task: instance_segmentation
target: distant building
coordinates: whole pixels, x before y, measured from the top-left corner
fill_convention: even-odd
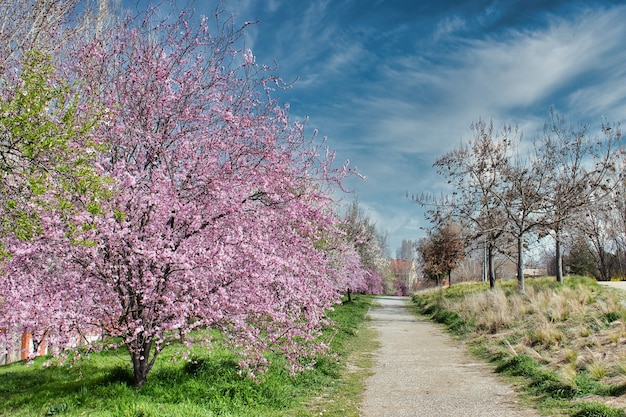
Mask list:
[[[0,345],[0,365],[2,365],[27,359],[34,353],[34,346],[31,333],[24,333],[21,338],[17,337],[13,340],[13,345],[5,347]],[[40,344],[40,345],[35,356],[40,356],[48,353],[48,347],[45,341]]]
[[[523,272],[524,278],[530,278],[543,277],[548,275],[547,270],[546,268],[527,268],[529,269],[524,269]]]

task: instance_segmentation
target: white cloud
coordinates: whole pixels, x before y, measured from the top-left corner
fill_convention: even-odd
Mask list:
[[[379,226],[389,231],[393,250],[402,238],[416,239],[425,220],[418,206],[406,200],[403,193],[437,192],[443,185],[431,165],[435,158],[470,137],[469,125],[478,118],[493,119],[497,127],[505,123],[518,123],[528,138],[540,132],[551,105],[574,121],[596,121],[601,114],[613,122],[626,114],[625,62],[626,6],[594,9],[563,6],[558,14],[535,16],[531,27],[511,29],[469,39],[476,27],[489,27],[507,12],[505,5],[497,2],[473,15],[451,15],[432,25],[428,41],[413,35],[406,21],[382,28],[365,26],[358,21],[338,21],[329,8],[337,4],[326,0],[307,2],[294,18],[262,23],[251,30],[250,43],[257,42],[257,31],[271,35],[271,45],[265,44],[265,55],[261,56],[252,48],[261,63],[278,57],[281,67],[278,72],[287,77],[301,76],[292,94],[302,105],[292,105],[293,111],[311,115],[310,128],[319,126],[321,135],[329,135],[329,146],[338,150],[338,160],[349,158],[369,179],[348,181]],[[399,56],[401,48],[369,50],[370,45],[387,45],[386,41],[399,39],[402,34],[412,49]],[[273,0],[266,7],[278,15],[292,3]],[[434,37],[455,42],[441,42],[441,49],[429,49]],[[236,0],[253,8],[258,4],[249,0]],[[366,77],[355,76],[360,68],[369,71]],[[251,21],[255,16],[242,16]]]
[[[355,94],[343,108],[338,123],[328,118],[326,126],[341,124],[363,125],[358,138],[359,145],[380,150],[372,155],[361,154],[356,147],[354,159],[368,177],[368,182],[357,186],[359,193],[367,196],[368,206],[376,212],[382,226],[389,231],[391,240],[399,244],[400,237],[413,238],[422,234],[418,227],[424,226],[423,215],[416,207],[402,207],[408,202],[400,202],[404,192],[432,191],[442,186],[442,181],[430,166],[436,157],[470,137],[469,124],[480,117],[494,120],[497,126],[507,123],[518,123],[528,139],[540,133],[551,105],[557,104],[567,118],[587,118],[605,114],[612,121],[626,114],[626,88],[624,84],[626,53],[622,43],[626,36],[626,6],[611,9],[581,10],[567,18],[550,16],[544,28],[509,31],[500,36],[466,41],[462,47],[446,52],[452,56],[435,56],[428,60],[414,56],[389,58],[379,79],[360,91],[368,94]],[[452,19],[447,22],[450,31],[463,26]],[[394,203],[388,201],[390,193],[401,199]],[[374,203],[377,192],[382,203]],[[403,153],[407,158],[393,157]]]
[[[578,89],[570,94],[567,102],[570,108],[577,110],[577,113],[584,117],[584,122],[599,122],[598,117],[600,116],[606,118],[608,122],[626,121],[626,85],[615,80],[611,79],[603,83],[601,88],[597,85],[593,85]],[[626,74],[622,73],[622,79],[626,79]],[[590,116],[583,116],[590,113]]]
[[[537,114],[547,116],[550,105],[570,95],[569,104],[578,107],[586,104],[589,110],[601,111],[603,107],[619,105],[623,108],[626,89],[623,85],[625,71],[620,63],[626,62],[626,52],[621,45],[626,37],[626,25],[617,24],[626,17],[626,7],[617,10],[579,13],[573,21],[555,17],[545,30],[508,32],[504,38],[468,41],[464,48],[449,52],[456,56],[441,63],[430,64],[418,57],[402,57],[387,64],[383,77],[370,87],[368,96],[357,96],[350,103],[350,113],[367,125],[367,136],[359,139],[374,143],[387,140],[391,149],[415,152],[432,152],[456,145],[461,137],[466,137],[470,123],[478,118],[492,118],[498,123],[505,122],[537,127],[543,124],[536,120]],[[584,88],[571,88],[587,77],[600,77]]]
[[[461,17],[456,15],[454,16],[448,16],[446,17],[438,23],[434,33],[434,39],[437,41],[450,35],[452,35],[467,28],[467,22]]]
[[[626,7],[612,11],[588,11],[579,13],[574,20],[554,17],[547,30],[509,32],[505,39],[490,39],[471,42],[458,63],[458,68],[442,72],[448,76],[448,94],[456,96],[461,105],[471,105],[500,111],[520,107],[537,105],[562,88],[568,88],[580,78],[601,73],[612,78],[615,74],[606,73],[607,63],[616,59],[623,64],[626,54],[622,46],[626,33],[625,27],[622,23],[626,13]]]

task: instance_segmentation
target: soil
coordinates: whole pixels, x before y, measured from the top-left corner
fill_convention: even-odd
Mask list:
[[[484,417],[539,417],[537,410],[522,406],[513,387],[497,376],[490,366],[472,357],[462,343],[455,341],[438,325],[416,317],[408,309],[409,297],[378,297],[369,314],[374,328],[378,333],[381,346],[378,350],[372,376],[368,378],[361,410],[362,417],[404,417],[413,416],[428,417],[451,416]]]

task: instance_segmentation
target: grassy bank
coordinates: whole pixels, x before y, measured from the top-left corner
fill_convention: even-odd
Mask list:
[[[449,288],[416,295],[413,299],[419,312],[445,324],[451,332],[467,340],[474,353],[494,363],[497,371],[507,376],[522,387],[526,400],[533,403],[542,414],[553,416],[625,416],[626,402],[622,396],[626,391],[626,311],[623,293],[599,286],[594,280],[578,277],[569,277],[561,286],[552,278],[527,280],[525,294],[516,293],[516,282],[499,283],[496,289],[491,290],[483,283],[461,284]]]
[[[329,328],[324,337],[331,345],[333,354],[320,359],[314,369],[290,377],[278,357],[269,370],[256,381],[238,375],[238,359],[226,350],[217,348],[208,353],[196,352],[193,363],[178,359],[172,351],[164,353],[149,376],[149,381],[140,391],[128,385],[130,370],[128,355],[124,352],[111,351],[80,359],[73,365],[43,367],[44,358],[38,359],[31,367],[21,362],[0,368],[0,416],[117,416],[121,417],[182,416],[285,416],[354,415],[363,383],[363,373],[355,374],[350,372],[351,366],[367,366],[367,343],[374,349],[363,325],[372,297],[360,296],[353,302],[339,306],[329,315],[337,324],[337,331]],[[365,352],[361,358],[357,348]],[[348,358],[356,362],[346,365]]]

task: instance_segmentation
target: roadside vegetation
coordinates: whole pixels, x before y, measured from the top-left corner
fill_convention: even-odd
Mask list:
[[[465,339],[473,352],[493,363],[497,372],[511,378],[525,393],[524,398],[535,405],[542,414],[553,416],[625,416],[626,400],[622,397],[626,390],[626,317],[625,296],[618,291],[598,285],[594,279],[579,277],[566,277],[561,285],[553,278],[529,279],[525,291],[520,293],[515,282],[498,282],[495,288],[489,289],[489,283],[467,283],[417,294],[412,298],[418,311],[445,325],[454,334]]]
[[[350,302],[337,306],[328,316],[337,324],[325,330],[323,338],[333,348],[329,355],[322,357],[313,368],[291,376],[279,357],[273,359],[267,372],[254,379],[239,374],[238,359],[233,353],[216,345],[211,351],[196,349],[190,361],[181,359],[174,346],[164,352],[163,360],[158,362],[147,383],[140,389],[132,388],[132,371],[125,351],[113,350],[78,358],[75,363],[58,366],[44,366],[50,358],[37,358],[32,365],[22,362],[0,367],[0,416],[110,416],[129,417],[174,416],[283,416],[300,417],[325,415],[330,416],[358,416],[356,410],[366,373],[353,371],[367,366],[370,358],[366,350],[375,347],[362,325],[373,297],[359,295]],[[357,345],[362,353],[353,352]]]

